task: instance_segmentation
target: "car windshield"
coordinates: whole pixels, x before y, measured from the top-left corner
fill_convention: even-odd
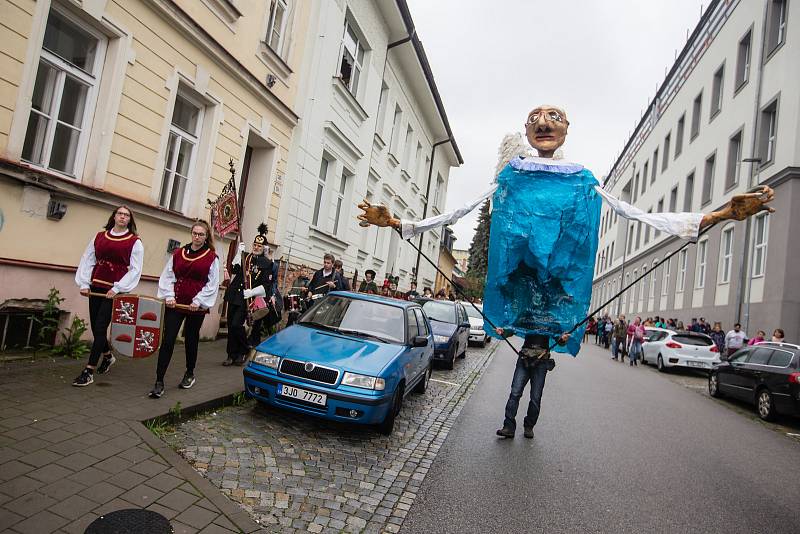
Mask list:
[[[389,343],[405,343],[405,322],[403,309],[378,302],[350,298],[336,295],[327,297],[310,309],[300,318],[299,322],[306,325],[343,332],[349,335],[362,336]]]
[[[674,335],[672,338],[673,341],[687,345],[700,346],[711,346],[713,342],[710,337],[697,335],[679,334],[681,335]]]
[[[428,301],[423,304],[423,309],[430,320],[435,321],[456,324],[455,306],[452,302],[434,301]]]
[[[465,304],[465,308],[468,316],[471,318],[481,319],[482,320],[483,318],[479,312],[471,305],[469,305]]]

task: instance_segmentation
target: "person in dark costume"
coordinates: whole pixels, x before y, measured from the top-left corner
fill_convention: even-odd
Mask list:
[[[233,260],[232,271],[232,276],[224,297],[228,305],[227,314],[227,326],[228,330],[227,345],[227,358],[222,365],[229,366],[233,364],[243,365],[249,349],[248,335],[245,326],[248,318],[250,299],[260,296],[268,300],[274,298],[274,292],[277,281],[274,276],[272,262],[264,254],[264,250],[267,243],[267,227],[262,223],[258,228],[258,233],[253,240],[252,253],[244,254],[244,244],[240,244],[239,252]]]
[[[377,285],[374,280],[376,274],[374,270],[369,269],[365,271],[365,280],[361,282],[359,288],[359,292],[364,293],[378,294],[378,289]]]
[[[264,254],[272,266],[272,275],[273,289],[272,294],[267,302],[269,307],[269,313],[264,317],[253,320],[252,327],[248,336],[248,344],[251,349],[257,347],[261,342],[265,327],[270,327],[280,322],[281,314],[283,310],[283,301],[277,286],[278,277],[279,263],[275,261],[272,256],[273,250],[265,243],[265,250]],[[266,226],[264,230],[266,235]]]
[[[342,290],[344,286],[341,277],[334,267],[335,258],[332,254],[326,253],[323,258],[323,268],[315,272],[309,285],[309,289],[311,293],[312,305],[318,300],[332,290]]]
[[[83,387],[92,384],[95,371],[99,374],[105,374],[115,362],[108,340],[108,328],[112,319],[113,298],[118,293],[129,293],[137,286],[141,276],[144,252],[143,245],[137,233],[133,212],[126,206],[122,205],[116,208],[111,214],[103,230],[97,233],[88,244],[81,258],[75,278],[81,294],[89,297],[89,316],[93,340],[88,363],[79,376],[73,381],[72,386]],[[104,359],[98,367],[101,354]]]
[[[180,389],[190,389],[195,383],[194,370],[196,365],[201,326],[211,307],[215,305],[218,294],[219,282],[219,260],[215,252],[211,230],[207,222],[198,219],[191,227],[191,239],[190,243],[174,251],[170,257],[159,279],[157,296],[166,302],[163,325],[163,335],[158,357],[155,386],[149,394],[150,398],[158,399],[164,394],[164,377],[172,357],[176,340],[182,324],[185,343],[186,371],[179,385]]]
[[[340,259],[336,259],[334,263],[334,268],[340,277],[342,285],[341,289],[347,291],[351,291],[351,286],[349,280],[347,279],[343,270],[343,263]]]

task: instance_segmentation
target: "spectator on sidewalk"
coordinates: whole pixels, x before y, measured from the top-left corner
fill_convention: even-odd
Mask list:
[[[631,334],[631,341],[629,351],[630,366],[638,366],[638,360],[642,354],[642,345],[645,335],[645,329],[641,321],[641,317],[637,316],[633,323],[628,330]]]
[[[610,318],[606,318],[604,326],[604,333],[603,344],[606,349],[609,349],[612,335],[613,328],[613,324]]]
[[[365,280],[360,283],[359,292],[365,293],[378,294],[378,289],[377,285],[374,281],[375,274],[376,274],[374,270],[369,269],[365,271]]]
[[[421,295],[425,298],[433,298],[433,292],[431,288],[429,287],[425,287],[423,291],[423,295]]]
[[[721,355],[725,354],[725,340],[726,336],[722,329],[720,322],[715,322],[713,329],[709,334],[718,350]]]
[[[785,336],[783,329],[779,328],[778,328],[774,330],[771,341],[773,342],[782,343],[784,342]]]
[[[612,333],[613,338],[612,341],[612,351],[613,359],[622,361],[626,352],[626,341],[627,325],[624,315],[620,314],[618,320],[614,323],[614,327]]]
[[[404,296],[405,300],[409,300],[409,301],[413,300],[419,296],[419,294],[417,291],[417,283],[412,281],[410,285],[410,290],[406,292]]]
[[[748,341],[748,345],[751,346],[761,342],[765,341],[766,335],[766,333],[762,330],[758,330],[756,336]]]
[[[339,259],[334,260],[334,269],[339,276],[341,280],[341,290],[347,291],[351,291],[351,286],[349,281],[346,277],[343,270],[343,262]]]
[[[725,345],[727,352],[727,356],[729,357],[738,350],[744,346],[747,340],[746,334],[741,329],[741,323],[736,323],[733,329],[728,332],[725,337]]]
[[[702,326],[698,322],[696,318],[692,318],[691,323],[688,329],[689,331],[697,333],[702,333]]]
[[[684,324],[682,321],[678,320],[676,323],[675,327],[677,331],[686,331]]]
[[[596,334],[597,324],[596,320],[593,316],[588,319],[586,330],[585,328],[583,342],[587,342],[589,335]]]

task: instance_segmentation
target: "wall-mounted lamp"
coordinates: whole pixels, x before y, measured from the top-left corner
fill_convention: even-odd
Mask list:
[[[59,221],[64,217],[67,211],[67,204],[64,202],[56,200],[51,197],[48,203],[47,209],[47,213],[46,217],[50,220]]]
[[[174,239],[169,239],[168,242],[167,248],[167,252],[168,254],[172,254],[176,249],[180,248],[181,245],[179,241]]]
[[[277,80],[275,76],[272,74],[268,74],[266,78],[266,84],[268,88],[272,88],[275,84]]]

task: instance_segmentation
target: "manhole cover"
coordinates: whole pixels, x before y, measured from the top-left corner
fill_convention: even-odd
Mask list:
[[[85,534],[172,534],[173,528],[167,519],[162,515],[152,511],[141,509],[125,509],[109,513],[96,519],[85,529]]]

